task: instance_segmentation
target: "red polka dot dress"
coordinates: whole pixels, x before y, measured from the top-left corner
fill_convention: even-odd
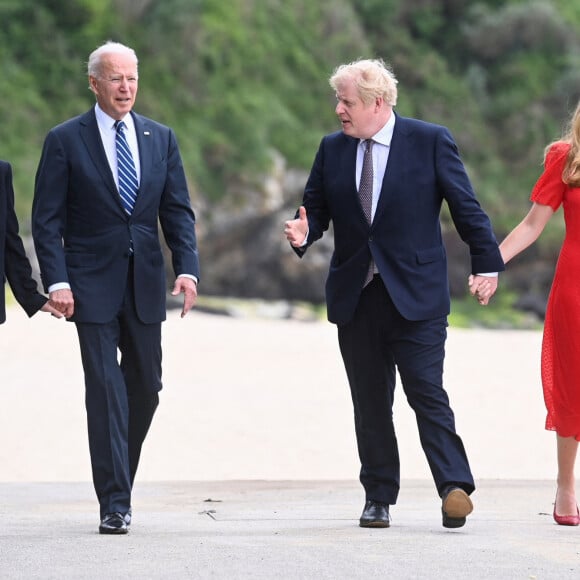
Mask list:
[[[562,173],[570,146],[561,142],[553,145],[547,154],[544,171],[533,188],[531,201],[544,205],[550,205],[555,212],[562,204],[565,219],[566,233],[556,267],[547,307],[542,345],[541,373],[544,398],[547,410],[546,429],[555,431],[562,437],[574,437],[580,441],[580,187],[571,187],[562,182]]]

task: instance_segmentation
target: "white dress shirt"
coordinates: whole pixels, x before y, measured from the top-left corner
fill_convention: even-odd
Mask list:
[[[118,175],[116,145],[116,135],[115,122],[117,121],[108,115],[96,103],[95,108],[96,118],[101,138],[108,161],[118,189]],[[121,121],[125,122],[126,127],[124,132],[135,164],[138,184],[140,182],[140,164],[139,151],[135,127],[131,114],[127,114]]]
[[[395,116],[392,112],[388,121],[371,139],[375,142],[372,149],[373,167],[373,185],[371,215],[371,222],[374,217],[378,203],[388,160],[390,148],[395,122]],[[357,190],[360,184],[364,154],[366,146],[365,139],[361,139],[357,148],[356,169],[356,174]]]

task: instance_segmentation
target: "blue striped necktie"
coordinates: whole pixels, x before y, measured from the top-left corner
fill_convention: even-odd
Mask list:
[[[139,188],[134,160],[124,132],[127,127],[123,121],[115,121],[116,137],[117,166],[118,174],[118,182],[119,192],[124,209],[129,216],[132,213]]]

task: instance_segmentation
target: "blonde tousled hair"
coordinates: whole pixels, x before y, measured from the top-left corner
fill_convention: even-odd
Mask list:
[[[341,65],[336,68],[329,80],[331,86],[336,92],[345,80],[354,80],[361,100],[367,105],[371,103],[378,97],[382,97],[387,105],[391,106],[395,106],[397,101],[397,80],[394,74],[386,64],[380,59],[361,59],[350,63]]]
[[[571,187],[580,187],[580,102],[579,102],[574,113],[569,121],[567,129],[561,138],[557,142],[549,144],[545,151],[545,156],[554,143],[563,142],[569,144],[570,148],[566,160],[562,174],[562,181]]]

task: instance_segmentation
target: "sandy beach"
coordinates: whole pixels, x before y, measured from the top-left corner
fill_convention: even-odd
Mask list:
[[[351,480],[359,474],[350,397],[337,343],[335,327],[328,322],[306,322],[257,318],[236,318],[193,311],[183,320],[172,310],[163,328],[164,382],[160,406],[142,454],[139,481],[292,480]],[[30,321],[18,307],[10,307],[6,324],[0,330],[3,376],[0,392],[0,482],[90,481],[90,467],[85,422],[83,378],[74,324],[39,313]],[[459,330],[449,329],[445,377],[446,385],[456,417],[458,431],[464,440],[476,479],[553,479],[555,471],[553,434],[544,430],[544,411],[539,374],[540,331]],[[414,416],[399,385],[396,397],[395,413],[402,465],[402,478],[431,478],[417,436]]]

